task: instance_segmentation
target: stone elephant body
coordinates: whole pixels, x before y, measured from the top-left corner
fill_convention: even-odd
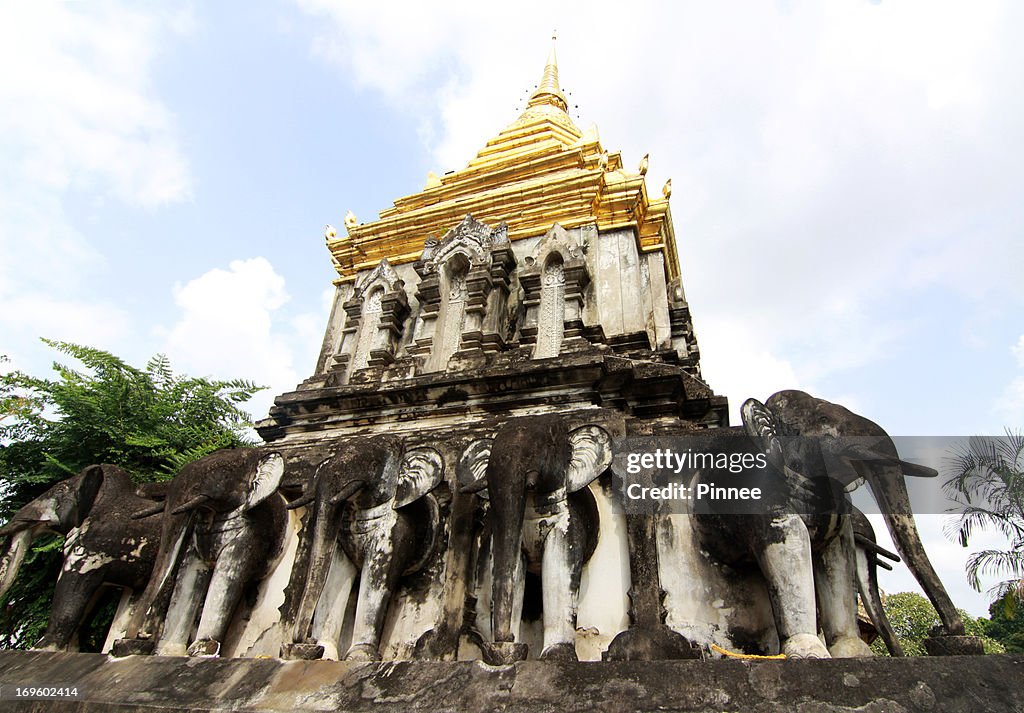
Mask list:
[[[494,438],[475,441],[467,448],[459,464],[463,492],[477,492],[486,498],[488,540],[482,544],[488,555],[480,560],[484,568],[478,582],[491,581],[489,636],[483,637],[483,656],[490,663],[504,663],[524,659],[528,653],[526,645],[516,641],[527,571],[540,575],[544,631],[541,659],[575,660],[576,617],[582,568],[595,547],[598,525],[597,510],[586,486],[604,472],[611,463],[611,438],[600,426],[588,425],[570,431],[562,417],[552,414],[512,418],[499,428]]]
[[[117,466],[103,464],[86,467],[77,475],[63,481],[19,510],[0,531],[0,536],[9,537],[8,549],[0,565],[0,594],[6,592],[13,583],[25,554],[33,539],[48,530],[65,536],[65,557],[55,589],[48,627],[37,648],[63,651],[72,648],[76,634],[101,587],[112,586],[141,593],[149,579],[159,547],[160,517],[152,516],[135,519],[133,514],[159,505],[155,500],[140,495],[129,474]]]
[[[288,505],[289,509],[309,505],[312,511],[301,540],[310,553],[308,571],[293,570],[292,583],[303,591],[295,613],[284,612],[292,639],[281,647],[284,658],[339,658],[338,646],[348,602],[358,578],[358,587],[351,643],[344,657],[348,660],[379,660],[380,637],[388,607],[401,578],[420,570],[433,552],[440,525],[438,507],[430,492],[442,481],[444,469],[440,454],[431,447],[406,450],[403,440],[391,434],[344,440],[318,468],[302,496]]]
[[[114,648],[117,653],[150,653],[216,656],[237,605],[246,589],[258,583],[273,567],[281,553],[288,523],[284,499],[276,491],[284,471],[284,458],[274,450],[257,448],[237,448],[220,450],[186,465],[169,484],[166,501],[161,507],[161,544],[151,577],[138,608],[129,621],[127,637]],[[196,636],[192,637],[193,623],[201,610]]]
[[[784,391],[771,396],[764,405],[752,398],[743,404],[743,434],[732,428],[716,447],[726,452],[763,453],[768,465],[743,473],[765,491],[766,500],[744,512],[731,501],[702,503],[695,511],[696,528],[704,548],[727,564],[755,563],[765,577],[783,653],[796,657],[863,656],[871,654],[860,638],[856,620],[856,593],[858,585],[858,546],[847,489],[863,477],[880,506],[897,548],[941,615],[947,635],[962,636],[963,624],[928,560],[915,527],[904,480],[905,475],[935,476],[935,471],[901,460],[887,434],[876,424],[840,406],[798,391]],[[817,637],[819,623],[828,648]],[[696,473],[696,482],[707,475]]]

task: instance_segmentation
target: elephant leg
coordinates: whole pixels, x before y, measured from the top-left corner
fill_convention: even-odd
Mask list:
[[[161,635],[155,650],[158,655],[169,656],[186,656],[188,644],[198,614],[210,582],[211,570],[193,550],[187,554],[179,567],[178,574]]]
[[[798,515],[788,514],[761,520],[758,534],[762,539],[762,547],[755,546],[755,556],[766,579],[783,653],[794,658],[830,658],[828,651],[816,636],[817,624],[812,555],[807,527]]]
[[[56,584],[47,631],[34,648],[53,651],[72,651],[72,643],[75,639],[78,629],[104,580],[104,576],[102,570],[94,570],[85,574],[67,570],[62,572]]]
[[[583,548],[578,525],[572,528],[567,507],[564,501],[558,513],[545,521],[544,526],[549,531],[544,539],[542,563],[542,592],[544,633],[541,660],[578,660],[575,649],[575,641],[578,600],[578,589],[582,564],[580,557]]]
[[[311,636],[324,649],[322,659],[339,660],[338,646],[350,595],[356,575],[356,567],[340,548],[337,548],[312,621]]]
[[[818,602],[821,614],[821,625],[830,654],[834,658],[864,657],[873,655],[869,647],[860,637],[857,619],[856,590],[855,547],[851,520],[844,516],[840,531],[815,558],[814,578]]]
[[[195,640],[188,650],[190,656],[212,657],[220,655],[220,648],[236,607],[246,587],[265,562],[258,561],[266,554],[259,548],[254,548],[250,537],[240,535],[237,539],[226,546],[220,553],[216,561],[196,634]]]

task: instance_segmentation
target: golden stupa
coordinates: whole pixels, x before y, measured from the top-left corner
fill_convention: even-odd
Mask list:
[[[596,130],[580,131],[567,112],[567,101],[559,85],[555,50],[553,44],[540,83],[519,118],[490,141],[465,168],[430,179],[424,191],[395,200],[393,206],[381,212],[377,220],[363,224],[346,221],[347,234],[326,240],[339,276],[336,284],[352,281],[358,272],[373,268],[385,257],[393,265],[417,261],[428,238],[440,238],[468,214],[490,225],[506,222],[510,240],[542,235],[556,222],[567,229],[595,223],[600,231],[634,227],[643,252],[663,251],[669,281],[680,274],[668,198],[649,196],[643,173],[624,172],[620,153],[607,153],[601,145]]]

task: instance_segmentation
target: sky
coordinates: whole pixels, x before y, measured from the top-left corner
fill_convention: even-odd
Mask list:
[[[348,209],[365,223],[397,198],[422,190],[428,173],[458,169],[517,115],[539,75],[556,28],[561,80],[581,128],[596,122],[605,148],[620,151],[628,168],[650,152],[649,188],[673,179],[672,213],[706,381],[736,409],[745,398],[796,387],[844,404],[900,435],[965,436],[1024,426],[1024,199],[1024,48],[1013,30],[1024,24],[1024,6],[1011,2],[798,2],[381,3],[283,0],[194,4],[2,2],[0,10],[0,255],[0,351],[13,367],[44,376],[55,356],[38,337],[85,343],[139,364],[162,352],[180,372],[224,378],[244,377],[269,387],[250,403],[255,418],[312,372],[326,322],[334,274],[323,240],[324,223],[340,226]],[[989,597],[970,590],[962,571],[967,551],[943,537],[941,515],[920,518],[931,557],[959,606],[984,615]],[[914,588],[910,575],[901,567],[881,580],[887,592]],[[979,537],[970,549],[1000,542]]]

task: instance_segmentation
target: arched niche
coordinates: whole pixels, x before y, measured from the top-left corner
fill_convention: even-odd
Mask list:
[[[446,261],[441,271],[441,298],[435,342],[428,365],[428,370],[433,371],[444,369],[450,358],[459,348],[466,316],[467,280],[470,269],[470,260],[464,252],[454,252]]]
[[[540,303],[539,307],[537,341],[533,358],[547,358],[559,355],[564,334],[565,302],[565,283],[564,260],[559,252],[553,251],[547,256],[541,274]]]
[[[508,340],[506,312],[511,275],[516,263],[504,223],[493,229],[467,215],[460,224],[451,230],[441,240],[427,239],[421,259],[414,266],[421,279],[416,294],[420,307],[408,353],[420,360],[419,372],[429,372],[460,368],[461,359],[504,349]]]
[[[558,224],[554,224],[537,246],[519,273],[519,280],[524,292],[523,299],[525,314],[520,331],[520,344],[534,345],[532,358],[537,359],[556,357],[564,349],[566,338],[580,338],[584,329],[583,321],[584,291],[591,280],[585,259],[586,245]]]
[[[385,257],[373,270],[359,276],[356,281],[352,297],[343,306],[347,317],[338,352],[334,359],[333,370],[340,373],[342,383],[347,382],[357,373],[393,362],[401,339],[403,323],[409,312],[408,298],[405,292],[404,284]]]

